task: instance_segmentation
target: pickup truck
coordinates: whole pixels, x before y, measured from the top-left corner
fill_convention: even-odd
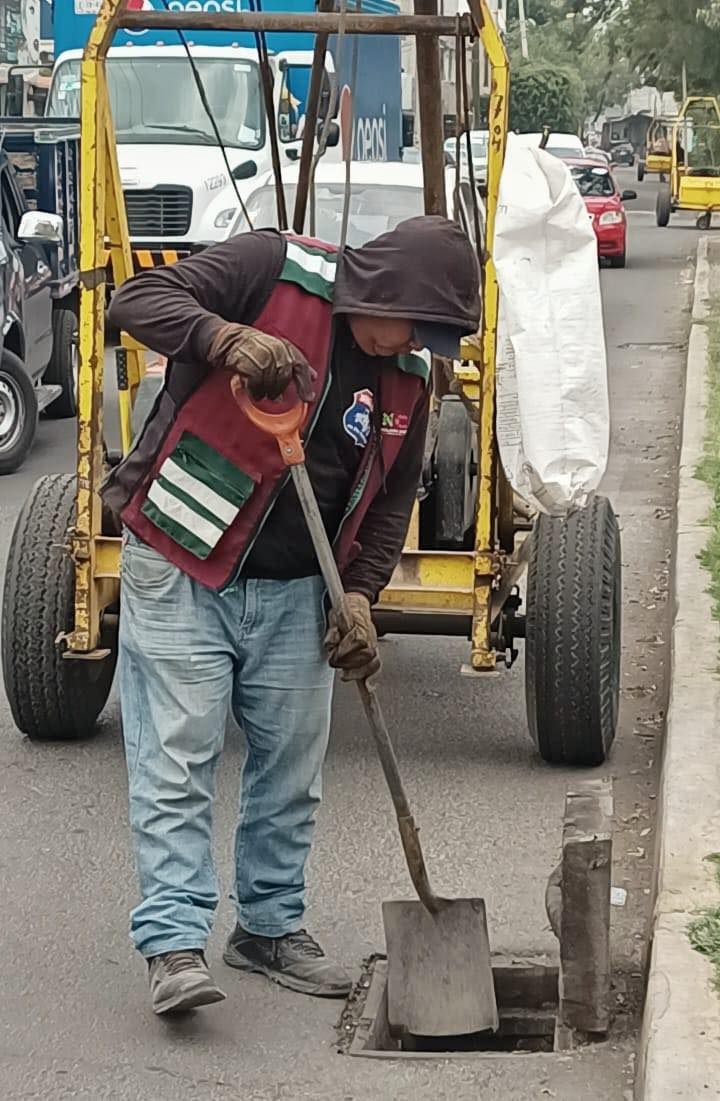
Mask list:
[[[12,473],[20,466],[31,449],[36,433],[40,411],[57,418],[72,417],[76,414],[78,297],[76,184],[77,180],[78,135],[67,128],[49,128],[37,119],[0,119],[0,474]]]

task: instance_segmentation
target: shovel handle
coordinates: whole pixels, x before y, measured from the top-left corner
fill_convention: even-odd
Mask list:
[[[290,466],[292,478],[334,611],[342,628],[347,631],[353,626],[338,569],[317,502],[304,462],[304,454],[298,431],[308,410],[303,402],[284,413],[270,415],[256,406],[238,379],[232,379],[233,395],[251,422],[277,439],[284,461]],[[426,869],[418,833],[404,788],[393,746],[375,690],[366,680],[357,680],[357,687],[395,810],[407,866],[419,898],[430,913],[438,913],[444,902],[433,892]]]
[[[254,402],[240,378],[235,374],[230,381],[232,393],[237,404],[251,422],[276,440],[284,463],[291,466],[304,462],[304,450],[299,431],[307,418],[308,404],[299,400],[291,407],[278,413],[271,413],[262,409]]]

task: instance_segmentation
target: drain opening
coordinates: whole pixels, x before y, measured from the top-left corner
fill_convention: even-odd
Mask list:
[[[387,965],[384,957],[376,956],[369,960],[362,977],[349,999],[340,1022],[340,1050],[355,1056],[386,1058],[450,1058],[454,1055],[462,1056],[522,1053],[549,1053],[553,1051],[557,1014],[558,966],[543,960],[493,961],[493,972],[499,1016],[499,1028],[496,1033],[484,1032],[458,1036],[432,1037],[405,1034],[398,1036],[391,1034],[387,1016]]]

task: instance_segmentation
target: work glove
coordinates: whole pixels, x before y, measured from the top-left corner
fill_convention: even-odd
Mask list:
[[[353,625],[349,631],[344,631],[339,624],[336,612],[332,608],[328,617],[329,628],[325,637],[325,646],[331,667],[342,670],[342,679],[346,681],[367,679],[379,671],[381,664],[378,652],[378,643],[377,634],[372,620],[370,602],[363,594],[351,593],[346,594],[346,606]]]
[[[282,395],[290,382],[294,381],[298,396],[302,401],[309,402],[314,399],[313,383],[316,378],[316,373],[296,347],[285,339],[272,336],[250,326],[228,322],[217,334],[210,347],[209,360],[212,367],[228,369],[243,379],[252,397],[257,401],[264,398],[277,399]]]

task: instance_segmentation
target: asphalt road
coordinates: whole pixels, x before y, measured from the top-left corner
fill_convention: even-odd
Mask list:
[[[577,1101],[623,1101],[631,1096],[635,1039],[652,877],[655,797],[666,692],[670,606],[668,594],[679,423],[690,288],[697,235],[691,220],[677,218],[667,230],[656,229],[651,213],[655,186],[648,181],[630,210],[629,267],[602,271],[612,398],[612,456],[605,486],[621,517],[625,566],[623,700],[618,741],[605,773],[614,776],[617,820],[614,883],[628,890],[626,906],[614,910],[613,945],[618,1017],[610,1042],[575,1056],[521,1056],[392,1062],[344,1058],[334,1052],[338,1004],[312,1001],[227,970],[220,960],[222,939],[232,922],[229,902],[221,906],[209,956],[229,996],[225,1003],[172,1025],[150,1013],[144,970],[127,939],[127,913],[136,893],[126,818],[126,789],[117,700],[112,701],[93,740],[80,744],[31,744],[16,732],[0,693],[0,901],[3,931],[0,958],[0,1092],[4,1098],[154,1101],[242,1097],[243,1101],[478,1098],[512,1101],[549,1097]],[[524,712],[522,664],[480,686],[458,675],[468,650],[460,640],[389,638],[383,642],[383,701],[423,832],[428,862],[444,894],[485,896],[493,949],[517,953],[555,947],[542,904],[546,879],[558,859],[564,792],[576,774],[544,766],[529,743]],[[317,840],[311,864],[308,926],[356,972],[364,956],[383,947],[380,901],[410,893],[381,776],[352,690],[339,685]],[[44,421],[34,453],[20,473],[3,479],[0,494],[0,561],[4,561],[14,516],[34,479],[44,472],[72,469],[74,425]],[[230,731],[221,773],[216,825],[218,860],[224,888],[229,889],[229,855],[243,742],[238,732]],[[633,186],[631,172],[621,172],[622,186]]]

